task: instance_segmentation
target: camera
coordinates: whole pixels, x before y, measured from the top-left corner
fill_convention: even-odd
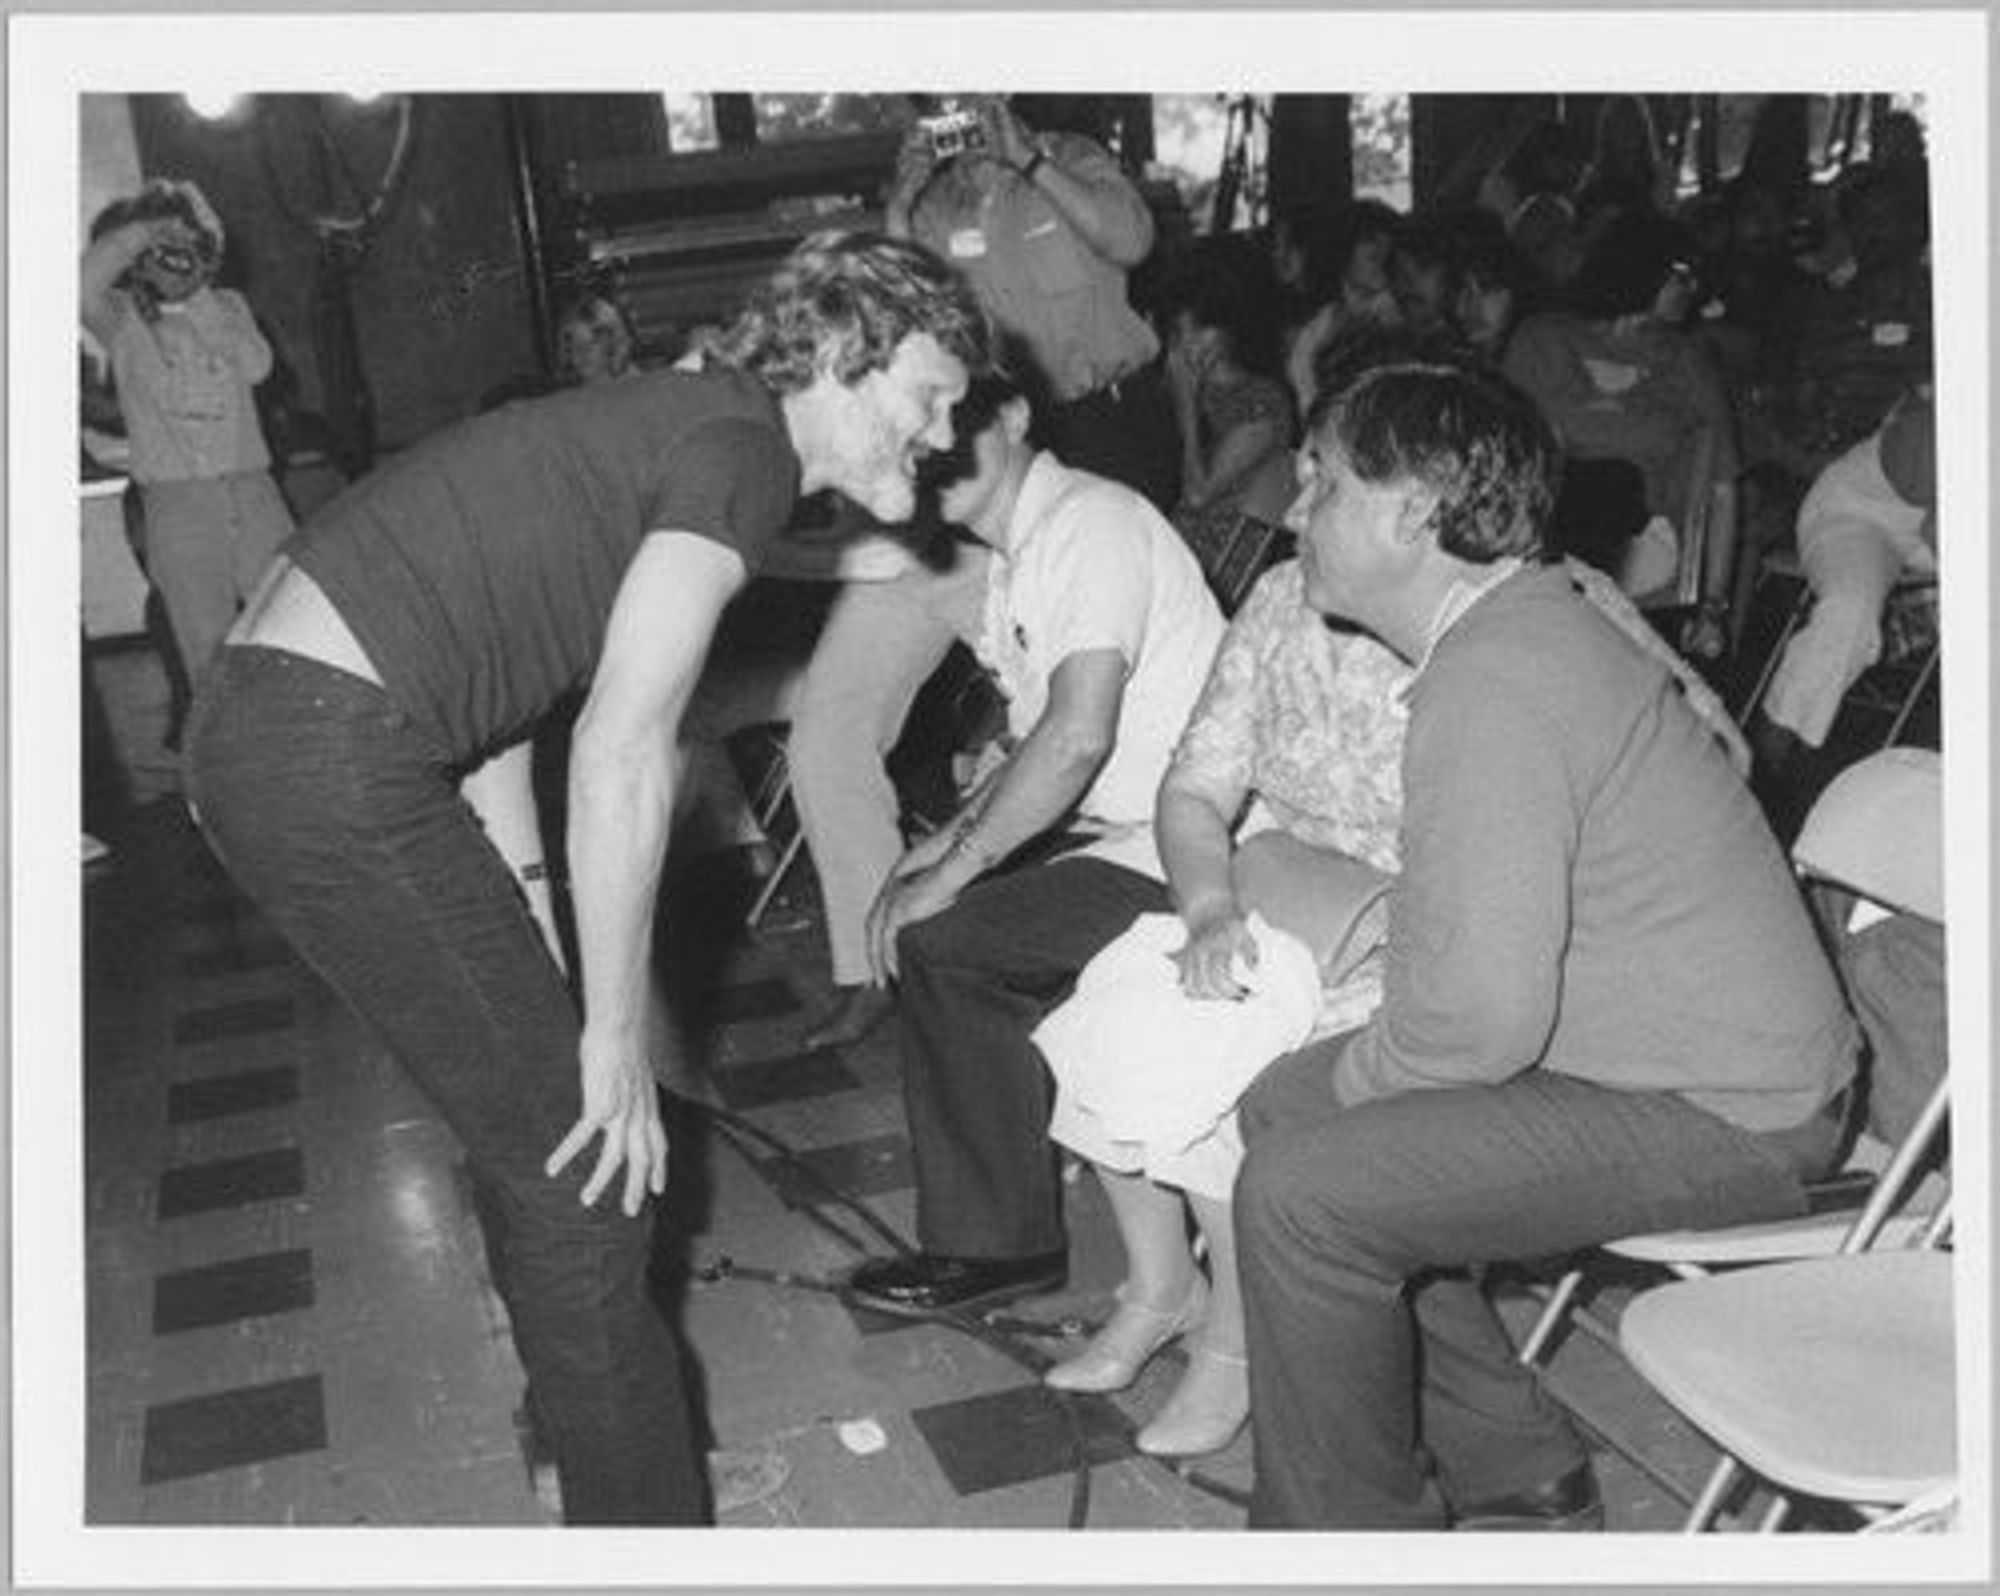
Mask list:
[[[970,110],[955,110],[919,119],[919,125],[928,140],[933,159],[942,161],[970,151],[984,150],[986,143],[985,126],[978,112]]]

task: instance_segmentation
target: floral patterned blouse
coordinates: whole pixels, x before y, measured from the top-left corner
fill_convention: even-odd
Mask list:
[[[1275,566],[1261,578],[1230,625],[1169,767],[1209,790],[1256,802],[1242,832],[1278,826],[1309,845],[1341,851],[1391,873],[1399,868],[1398,833],[1402,805],[1401,755],[1408,714],[1403,692],[1414,672],[1399,657],[1369,634],[1330,624],[1306,603],[1296,559]],[[1695,714],[1714,732],[1740,774],[1748,770],[1748,753],[1740,733],[1712,689],[1669,648],[1609,577],[1576,560],[1566,562],[1573,586],[1618,628],[1673,673]]]
[[[1263,830],[1273,823],[1312,846],[1338,850],[1390,872],[1398,868],[1397,836],[1401,810],[1400,758],[1407,713],[1402,694],[1412,669],[1372,636],[1332,625],[1306,605],[1297,560],[1287,560],[1261,577],[1227,632],[1178,748],[1170,769],[1195,777],[1204,788],[1257,799],[1265,814],[1252,813],[1250,827]]]
[[[1311,846],[1337,850],[1392,874],[1400,869],[1399,830],[1402,807],[1401,757],[1408,716],[1405,692],[1414,670],[1371,634],[1331,624],[1305,602],[1298,561],[1291,558],[1268,571],[1254,587],[1228,629],[1170,764],[1169,775],[1186,775],[1204,790],[1248,807],[1238,838],[1275,826]],[[1750,751],[1716,694],[1669,648],[1609,577],[1578,560],[1565,562],[1576,591],[1675,676],[1695,713],[1715,734],[1740,774],[1747,774]],[[1314,1035],[1328,1035],[1363,1023],[1381,997],[1381,961],[1371,957],[1343,983],[1325,992]]]

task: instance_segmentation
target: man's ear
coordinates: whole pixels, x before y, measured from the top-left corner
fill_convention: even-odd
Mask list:
[[[1025,398],[1015,397],[1003,402],[998,413],[1006,436],[1010,443],[1018,444],[1027,437],[1032,421],[1031,407]]]
[[[1437,493],[1422,487],[1413,487],[1407,495],[1398,517],[1397,532],[1399,540],[1408,543],[1427,538],[1435,540],[1440,502]]]

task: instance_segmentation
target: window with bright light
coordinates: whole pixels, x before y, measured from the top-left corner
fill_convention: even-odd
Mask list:
[[[1153,94],[1154,155],[1150,175],[1175,183],[1196,231],[1243,229],[1263,222],[1270,97],[1214,94]],[[1245,140],[1243,173],[1232,217],[1215,217],[1215,196],[1233,140]]]
[[[906,96],[846,93],[823,94],[758,94],[753,96],[759,140],[765,144],[882,131],[901,131],[916,115]]]
[[[1402,212],[1411,209],[1413,191],[1410,98],[1406,95],[1355,95],[1350,102],[1349,120],[1355,197],[1379,200]]]
[[[669,148],[676,153],[714,149],[719,145],[711,96],[706,93],[666,93],[661,95],[669,132]]]

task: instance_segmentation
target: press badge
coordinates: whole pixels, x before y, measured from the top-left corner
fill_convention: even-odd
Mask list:
[[[949,236],[947,243],[948,254],[955,259],[981,258],[987,253],[987,242],[982,229],[974,227],[955,230]]]
[[[1902,347],[1908,343],[1910,336],[1909,325],[1899,322],[1876,323],[1871,329],[1872,342],[1879,347]]]

